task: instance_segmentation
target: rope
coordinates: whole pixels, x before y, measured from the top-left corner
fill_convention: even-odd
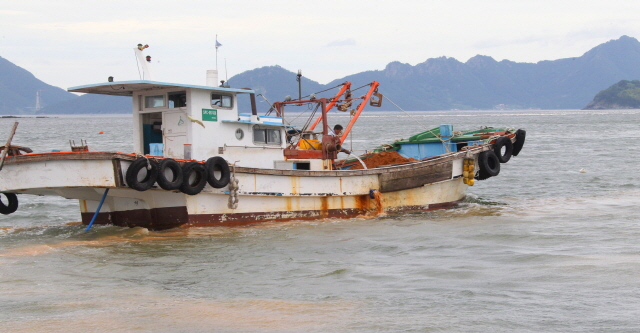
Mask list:
[[[302,112],[292,120],[290,121],[288,121],[288,125],[291,125],[292,121],[293,122],[303,115],[308,111],[312,109],[308,107],[305,111]],[[315,111],[316,112],[314,109],[314,113],[313,111],[312,116],[315,115]]]
[[[148,169],[146,170],[151,170],[151,165],[150,161],[148,157],[140,153],[140,154],[137,153],[136,155],[136,159],[141,157],[146,159],[147,164],[146,168]]]
[[[413,120],[419,125],[426,129],[428,131],[435,135],[437,135],[436,134],[430,131],[432,130],[428,128],[417,120],[412,116],[391,100],[385,95],[382,96],[386,99],[400,110]]]
[[[229,191],[228,208],[231,209],[236,209],[238,206],[239,198],[238,200],[239,180],[236,178],[235,173],[236,169],[235,171],[237,161],[231,165],[232,171],[232,175],[229,184],[228,183]]]
[[[307,129],[310,125],[312,120],[315,119],[315,115],[317,112],[321,104],[318,103],[313,110],[300,131],[300,132],[290,136],[292,139],[294,136],[298,136],[301,138],[297,140],[300,141],[301,139],[306,141],[309,145],[313,147],[310,142],[303,138],[302,135]],[[304,114],[309,110],[311,110],[310,105],[309,108],[290,121],[285,120],[290,126],[293,121],[294,121]],[[294,146],[294,142],[291,142],[290,146]]]
[[[343,85],[344,84],[339,84],[339,85],[329,88],[326,89],[318,92],[312,93],[313,94],[318,94],[334,89]],[[302,96],[299,100],[312,96],[311,95],[311,94],[308,95],[304,96]]]
[[[318,94],[334,89],[343,85],[344,84],[339,84],[339,85],[332,87],[314,93],[312,93],[317,95]],[[354,89],[351,89],[351,93],[352,92],[357,90],[371,85],[371,83],[369,83]],[[309,95],[303,96],[300,98],[303,99],[312,95],[310,93]]]
[[[266,115],[267,117],[272,111],[276,110],[275,109],[273,105],[264,95],[260,94],[256,95],[259,96],[263,98],[265,102],[266,101],[269,104],[270,108],[267,112]]]
[[[135,52],[136,52],[134,49],[134,56],[136,60],[136,66],[138,70],[140,80],[142,80],[142,76],[140,72],[140,66],[138,62],[138,58]]]
[[[367,83],[369,84],[366,84],[357,88],[351,90],[351,92],[356,91],[362,88],[369,86],[371,86],[371,83]]]

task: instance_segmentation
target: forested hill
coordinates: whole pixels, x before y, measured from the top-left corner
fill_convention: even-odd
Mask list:
[[[640,108],[640,81],[636,80],[631,81],[623,80],[608,88],[599,92],[589,104],[584,109],[635,109]]]

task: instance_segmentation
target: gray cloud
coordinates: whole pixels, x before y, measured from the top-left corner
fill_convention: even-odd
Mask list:
[[[355,39],[351,38],[347,39],[341,40],[336,40],[331,42],[326,45],[328,47],[334,47],[351,46],[356,45],[356,43]]]

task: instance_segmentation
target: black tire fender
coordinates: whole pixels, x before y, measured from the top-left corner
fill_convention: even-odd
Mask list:
[[[144,157],[140,157],[133,162],[132,163],[127,170],[125,179],[129,187],[138,191],[145,191],[151,188],[156,181],[157,180],[159,167],[157,162],[153,160]],[[141,180],[139,176],[141,170],[145,169],[146,173]],[[148,165],[150,165],[152,169],[147,169]]]
[[[522,129],[518,129],[515,133],[516,133],[516,140],[514,144],[513,145],[513,150],[512,155],[514,156],[518,156],[525,142],[526,136],[526,131]]]
[[[477,178],[479,180],[484,180],[494,176],[498,175],[500,171],[500,162],[498,158],[493,150],[488,150],[480,153],[478,158],[479,172]]]
[[[493,150],[497,157],[500,163],[507,163],[510,159],[512,155],[513,149],[513,144],[511,141],[511,139],[505,136],[503,136],[498,138],[493,146]],[[505,149],[503,155],[502,151],[503,146]]]
[[[5,202],[0,201],[0,213],[6,215],[10,214],[16,211],[18,207],[18,199],[16,194],[12,193],[0,193],[5,196],[7,200],[7,204],[5,206]]]
[[[183,172],[182,168],[178,162],[172,159],[168,158],[160,161],[157,182],[162,189],[171,191],[180,189],[183,182]],[[170,170],[171,174],[171,179],[167,178],[166,170]]]
[[[230,169],[228,164],[226,160],[220,156],[216,156],[208,159],[205,165],[207,172],[207,180],[210,185],[215,188],[222,188],[228,185],[230,178]],[[216,177],[218,173],[220,177]]]
[[[206,169],[204,165],[198,162],[193,161],[187,163],[183,165],[182,169],[183,175],[183,181],[180,190],[184,193],[188,195],[195,195],[201,192],[205,186],[207,182],[207,174]]]

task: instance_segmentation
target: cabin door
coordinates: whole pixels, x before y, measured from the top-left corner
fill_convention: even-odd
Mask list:
[[[188,144],[187,137],[188,119],[185,113],[181,111],[176,112],[164,112],[162,121],[164,141],[164,157],[182,159],[184,158],[185,144]]]
[[[141,119],[142,119],[143,148],[142,150],[145,155],[155,155],[157,156],[162,155],[161,151],[158,146],[163,143],[162,130],[162,116],[160,112],[155,112],[153,113],[147,113],[142,115]]]

